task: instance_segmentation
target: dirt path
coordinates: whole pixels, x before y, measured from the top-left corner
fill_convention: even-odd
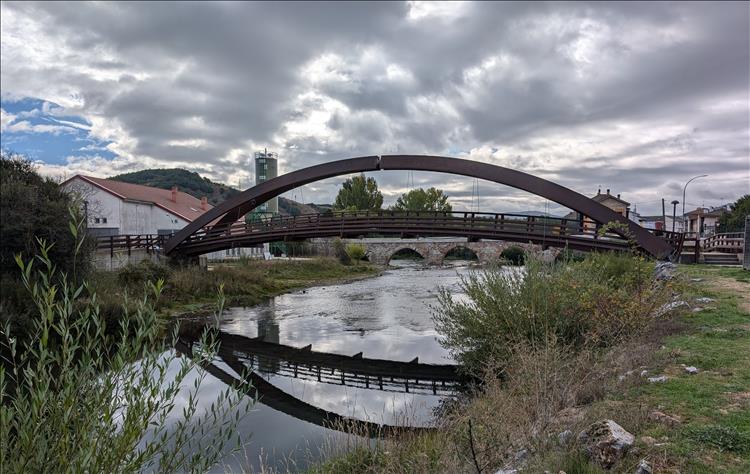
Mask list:
[[[732,278],[722,277],[715,276],[706,282],[709,288],[716,291],[730,291],[739,298],[738,304],[743,310],[750,313],[750,284],[748,283],[741,282]]]

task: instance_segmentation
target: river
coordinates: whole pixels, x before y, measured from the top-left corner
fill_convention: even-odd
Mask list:
[[[449,354],[439,343],[431,316],[440,287],[446,287],[455,295],[460,294],[459,275],[470,271],[465,262],[440,268],[430,268],[404,263],[376,277],[338,285],[314,287],[282,295],[254,307],[227,309],[220,323],[220,332],[233,346],[225,351],[231,359],[253,369],[256,376],[268,382],[268,388],[238,427],[247,443],[240,456],[228,456],[216,471],[249,469],[256,470],[263,464],[284,470],[304,467],[319,458],[321,447],[343,441],[340,433],[316,424],[316,415],[331,413],[353,419],[388,425],[428,426],[440,402],[452,396],[451,384],[442,382],[356,375],[358,360],[382,359],[423,364],[449,365],[453,362]],[[210,403],[219,391],[227,389],[225,383],[209,374],[201,387],[200,400]],[[354,368],[347,370],[328,369],[325,362],[338,356],[354,356]],[[323,360],[324,366],[299,364],[305,357],[301,347]],[[279,347],[290,347],[278,359]]]

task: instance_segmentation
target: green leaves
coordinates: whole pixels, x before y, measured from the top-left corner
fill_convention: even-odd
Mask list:
[[[343,184],[336,198],[334,205],[334,209],[339,210],[377,210],[381,209],[383,202],[383,198],[382,194],[378,189],[377,183],[374,178],[367,178],[363,174],[347,179]]]
[[[0,464],[3,472],[204,472],[220,461],[229,442],[236,439],[235,448],[242,445],[236,428],[252,406],[242,393],[231,388],[221,393],[206,414],[199,412],[197,394],[206,375],[199,366],[213,360],[217,347],[208,331],[204,332],[197,355],[179,358],[171,348],[177,339],[177,327],[166,340],[163,336],[164,323],[157,315],[153,306],[163,292],[164,280],[156,280],[131,311],[126,304],[118,331],[108,332],[106,322],[100,313],[96,293],[82,299],[87,284],[72,285],[64,273],[58,273],[49,252],[53,246],[40,239],[39,254],[34,258],[42,264],[35,273],[32,259],[26,263],[20,255],[14,256],[28,295],[38,307],[31,336],[20,340],[9,323],[0,328],[0,353],[4,357],[0,366]],[[170,421],[181,412],[178,403],[183,399],[188,401],[182,408],[183,417],[175,422]],[[219,308],[225,303],[220,289]]]
[[[403,194],[397,201],[393,207],[394,210],[405,211],[413,211],[452,212],[452,206],[447,202],[448,196],[441,190],[432,187],[426,190],[422,188],[415,189]]]

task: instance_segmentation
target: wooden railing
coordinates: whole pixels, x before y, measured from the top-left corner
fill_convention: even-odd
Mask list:
[[[110,256],[114,256],[115,251],[125,249],[130,256],[132,250],[137,249],[144,249],[150,253],[160,250],[163,247],[165,240],[171,236],[148,234],[139,234],[135,235],[124,235],[102,236],[96,238],[97,246],[97,251],[110,250]]]
[[[462,212],[402,212],[385,210],[381,211],[351,211],[268,218],[249,223],[238,222],[228,226],[218,226],[201,230],[180,244],[179,249],[187,254],[198,254],[231,247],[278,240],[318,237],[374,235],[433,236],[464,236],[470,238],[533,242],[555,246],[569,245],[573,248],[623,249],[629,247],[630,243],[620,235],[610,232],[600,235],[601,225],[584,224],[581,220],[502,213]],[[653,231],[666,240],[677,250],[682,244],[682,234],[665,231]]]
[[[710,252],[715,251],[719,252],[740,253],[743,251],[744,243],[744,232],[737,232],[735,233],[728,233],[716,234],[701,240],[701,247],[704,252]]]

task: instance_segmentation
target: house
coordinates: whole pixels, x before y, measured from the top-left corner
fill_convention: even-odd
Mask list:
[[[669,215],[665,216],[659,215],[655,216],[639,216],[638,221],[637,221],[643,228],[655,230],[663,230],[672,231],[674,222],[674,232],[683,232],[683,224],[681,216],[674,217]]]
[[[610,194],[610,190],[607,188],[606,193],[602,193],[600,188],[595,195],[591,199],[611,209],[626,218],[630,218],[630,203],[620,198],[620,194],[614,195]],[[588,230],[592,230],[596,228],[595,222],[584,215],[583,222],[584,228]],[[565,216],[566,219],[580,220],[580,214],[574,211]]]
[[[88,232],[92,235],[98,237],[121,235],[171,235],[190,223],[205,212],[212,208],[205,197],[198,199],[191,195],[178,190],[177,186],[173,186],[171,190],[82,175],[76,175],[61,184],[63,188],[78,195],[83,201],[88,223]],[[208,260],[236,259],[242,257],[263,257],[263,248],[249,248],[243,247],[208,253]]]
[[[728,210],[724,207],[710,208],[699,207],[685,214],[687,226],[687,232],[696,234],[700,237],[707,237],[720,232],[718,225],[719,218]]]

